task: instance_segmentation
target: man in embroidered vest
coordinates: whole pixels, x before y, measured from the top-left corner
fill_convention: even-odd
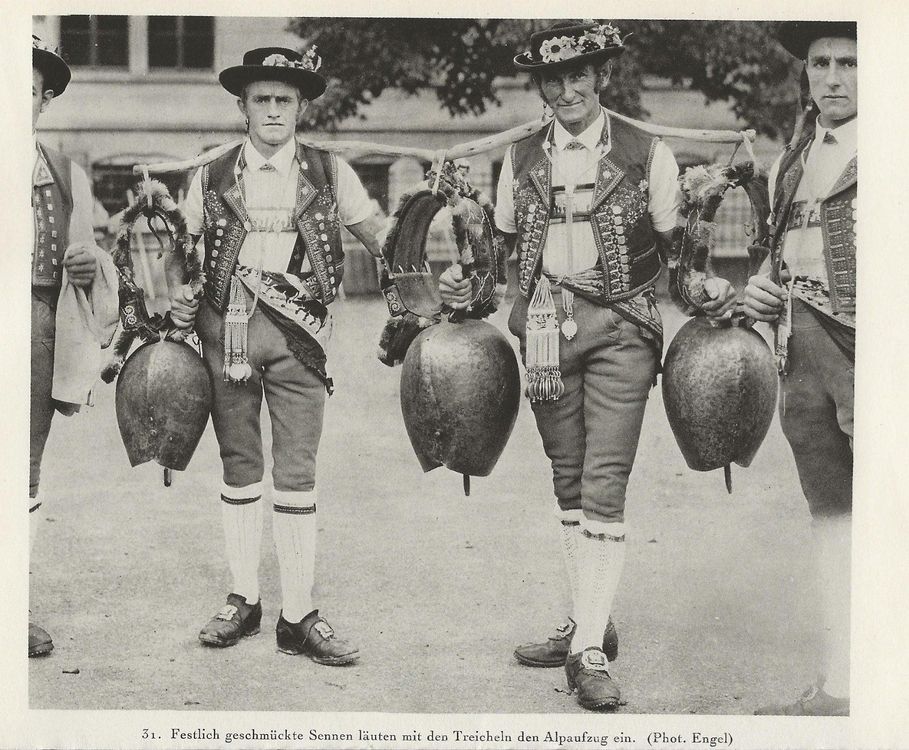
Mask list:
[[[781,425],[791,447],[811,516],[817,587],[821,596],[824,664],[816,684],[793,704],[763,707],[757,713],[809,715],[849,715],[849,640],[856,272],[857,118],[857,57],[855,22],[788,22],[782,25],[779,38],[786,50],[805,63],[811,100],[802,133],[797,132],[770,172],[772,207],[772,246],[766,264],[767,272],[751,277],[743,295],[745,312],[756,320],[771,322],[777,327],[777,349],[782,365],[780,409]]]
[[[608,673],[608,660],[617,658],[617,638],[609,616],[623,565],[625,490],[635,455],[647,397],[658,372],[662,343],[662,328],[653,289],[661,270],[661,258],[676,227],[680,202],[677,165],[667,145],[603,111],[598,97],[608,81],[613,59],[625,50],[618,30],[610,24],[563,22],[531,36],[529,52],[516,56],[515,66],[532,74],[544,103],[553,110],[554,120],[512,147],[505,157],[498,185],[496,223],[518,253],[520,294],[510,316],[509,327],[521,340],[533,410],[546,454],[551,461],[560,535],[573,607],[572,617],[546,642],[518,647],[514,654],[521,664],[539,667],[565,666],[569,688],[577,688],[579,704],[591,710],[612,709],[620,703],[620,691]],[[724,316],[735,301],[729,282],[713,277],[706,282],[706,314]],[[455,308],[467,304],[470,292],[456,266],[439,280],[443,300]]]
[[[85,172],[69,158],[37,141],[35,131],[40,115],[46,111],[54,97],[64,93],[71,76],[68,66],[52,47],[33,35],[33,76],[32,109],[35,146],[32,199],[35,233],[32,257],[30,440],[29,518],[31,551],[42,515],[41,503],[37,501],[42,457],[55,411],[70,416],[89,400],[91,383],[76,388],[83,396],[63,396],[57,383],[68,375],[60,371],[67,360],[56,350],[63,344],[57,330],[58,305],[62,289],[79,289],[85,300],[91,300],[101,251],[95,246],[92,219],[93,202],[89,180]],[[53,648],[53,641],[45,630],[29,623],[28,653],[30,657],[48,654]],[[107,290],[115,305],[116,288]],[[93,381],[98,372],[90,372],[88,377]]]
[[[325,394],[332,387],[325,368],[325,348],[333,326],[328,306],[336,296],[343,272],[341,225],[346,225],[375,256],[379,254],[369,197],[349,165],[334,155],[297,143],[294,129],[308,102],[324,93],[326,81],[317,71],[322,63],[313,46],[303,55],[285,48],[261,48],[245,53],[242,65],[223,70],[218,80],[237,100],[247,121],[246,142],[201,168],[192,180],[185,207],[189,233],[203,238],[206,281],[201,305],[182,282],[182,269],[170,265],[172,315],[181,326],[195,324],[214,383],[213,421],[223,464],[221,504],[227,556],[233,582],[226,604],[200,632],[201,643],[224,648],[258,632],[262,613],[258,576],[262,528],[264,463],[260,426],[263,393],[272,422],[273,534],[279,562],[283,603],[276,630],[278,648],[285,653],[304,654],[322,665],[350,664],[358,658],[358,649],[337,636],[312,603],[316,533],[316,455],[321,435]]]

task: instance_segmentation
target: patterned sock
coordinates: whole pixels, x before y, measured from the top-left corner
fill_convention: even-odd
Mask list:
[[[232,592],[245,597],[248,604],[254,604],[260,599],[258,576],[264,513],[261,501],[262,487],[261,482],[236,489],[223,484],[221,493],[222,517],[225,539],[225,548],[233,581]]]
[[[316,490],[306,492],[298,491],[274,491],[273,497],[273,535],[279,563],[283,601],[282,606],[284,620],[292,623],[299,622],[313,610],[312,595],[314,580],[316,535]]]
[[[575,612],[577,607],[579,578],[578,563],[578,542],[581,532],[580,521],[581,511],[559,511],[559,536],[563,559],[570,588],[571,600],[570,615],[571,619],[575,619]]]
[[[585,528],[580,533],[578,541],[579,578],[576,617],[577,628],[571,644],[572,654],[590,647],[602,648],[603,636],[611,611],[613,600],[618,587],[624,562],[625,552],[624,531],[619,535],[603,533],[592,533]],[[619,527],[620,523],[609,525]]]
[[[34,544],[38,531],[39,524],[43,518],[43,513],[40,511],[41,507],[41,503],[31,499],[29,509],[29,559],[31,559]]]
[[[822,610],[824,674],[826,678],[823,689],[832,697],[849,698],[850,682],[850,595],[851,555],[851,514],[840,516],[816,518],[812,524],[817,575]]]

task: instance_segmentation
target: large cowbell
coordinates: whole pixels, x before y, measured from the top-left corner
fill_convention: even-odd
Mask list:
[[[126,361],[119,375],[116,391],[116,411],[119,429],[131,465],[136,466],[153,459],[168,469],[185,470],[205,430],[212,403],[211,377],[203,361],[194,349],[186,343],[163,340],[142,345]]]
[[[465,476],[465,491],[469,488],[467,476],[489,476],[503,450],[515,424],[520,398],[520,373],[512,346],[494,326],[479,320],[466,320],[459,323],[441,323],[424,330],[409,347],[403,365],[400,389],[403,418],[413,448],[424,471],[429,471],[442,465]]]
[[[696,471],[708,471],[723,467],[726,474],[727,489],[731,491],[730,463],[748,467],[766,435],[775,410],[778,386],[777,370],[772,353],[762,337],[749,327],[734,325],[718,325],[700,317],[689,320],[679,331],[668,348],[663,367],[662,386],[664,404],[670,425],[688,466]]]
[[[469,494],[469,476],[489,476],[502,452],[514,426],[520,399],[520,374],[513,348],[497,328],[473,317],[483,314],[497,281],[497,253],[492,230],[491,205],[483,207],[470,196],[477,197],[453,166],[446,165],[437,181],[438,191],[425,189],[403,196],[383,251],[391,270],[385,291],[391,317],[380,345],[382,362],[402,361],[400,393],[403,418],[412,447],[424,472],[443,466],[463,475],[465,494]],[[424,268],[427,237],[432,219],[447,206],[463,272],[471,278],[477,306],[473,316],[465,320],[464,310],[451,313],[448,321],[440,322],[441,304],[435,279]]]

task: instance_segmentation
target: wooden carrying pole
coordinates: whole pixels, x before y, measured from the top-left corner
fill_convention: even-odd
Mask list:
[[[447,160],[465,158],[509,145],[537,131],[546,123],[539,120],[535,120],[484,138],[455,145],[448,149],[434,150],[416,147],[380,144],[364,141],[316,141],[305,138],[299,139],[302,143],[327,151],[340,154],[381,154],[393,156],[411,156],[435,163]],[[749,147],[757,135],[753,129],[739,131],[729,130],[708,130],[681,128],[646,123],[606,110],[609,116],[628,122],[653,135],[710,143],[746,143]],[[192,170],[207,164],[241,144],[243,140],[235,140],[210,150],[194,158],[180,161],[138,165],[133,168],[134,174],[160,174]]]

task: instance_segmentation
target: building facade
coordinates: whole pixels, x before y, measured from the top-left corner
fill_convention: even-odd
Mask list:
[[[138,181],[132,173],[133,164],[184,159],[241,136],[244,122],[234,100],[217,83],[217,72],[238,62],[246,50],[259,46],[300,46],[301,39],[287,30],[290,18],[177,16],[34,16],[35,33],[59,47],[74,71],[68,95],[55,102],[39,123],[42,140],[70,155],[89,172],[96,197],[110,215],[124,209]],[[521,78],[500,80],[497,91],[501,104],[478,116],[453,117],[441,107],[432,90],[410,96],[395,90],[387,91],[361,110],[366,119],[350,118],[332,132],[311,134],[321,140],[366,140],[386,144],[439,149],[496,133],[541,116],[540,98]],[[720,104],[705,105],[702,94],[651,80],[641,99],[652,121],[681,127],[739,128],[728,108]],[[393,211],[400,195],[421,180],[427,165],[412,157],[362,156],[349,159],[381,212]],[[748,215],[745,194],[728,198],[730,220],[721,227],[719,253],[744,254],[739,217]],[[477,187],[492,194],[505,148],[470,158],[470,180]],[[348,293],[376,290],[374,268],[352,243],[346,284]],[[681,166],[728,158],[731,147],[670,141]],[[176,198],[185,187],[189,175],[173,175],[163,178]],[[758,155],[768,161],[779,145],[758,140]],[[445,260],[445,242],[435,242],[429,250],[440,261]],[[331,75],[331,60],[326,60],[322,72]]]

